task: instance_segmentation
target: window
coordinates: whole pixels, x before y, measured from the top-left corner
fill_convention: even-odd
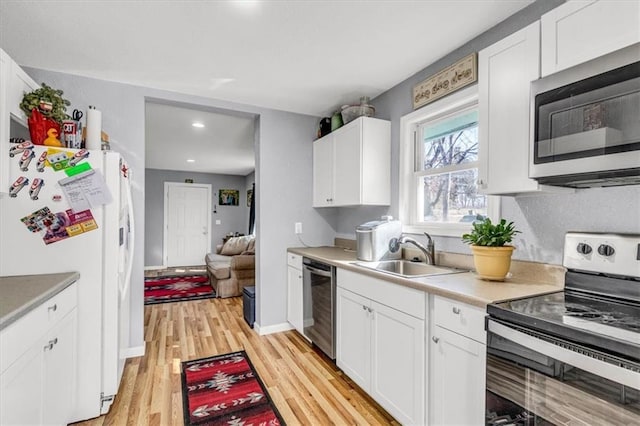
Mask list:
[[[478,192],[478,157],[479,153],[477,87],[472,87],[456,93],[410,114],[402,118],[401,155],[401,198],[400,215],[406,232],[427,232],[436,235],[459,236],[470,228],[470,223],[493,215],[494,204],[493,197],[488,197]]]

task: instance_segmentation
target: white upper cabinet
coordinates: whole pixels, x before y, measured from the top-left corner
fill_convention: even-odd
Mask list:
[[[38,84],[25,73],[16,62],[11,59],[1,48],[0,51],[0,153],[0,193],[6,191],[9,186],[9,168],[8,166],[9,158],[7,154],[9,147],[9,139],[16,136],[28,138],[27,123],[27,119],[25,115],[21,110],[19,106],[22,100],[24,92],[29,92],[39,88]],[[18,131],[17,135],[14,131]]]
[[[313,143],[313,207],[369,205],[390,205],[390,122],[368,117],[360,117]]]
[[[552,10],[541,17],[542,29],[542,77],[546,76],[630,45],[640,41],[640,2],[635,0],[597,0],[595,1],[569,1]]]
[[[7,97],[7,102],[8,110],[14,120],[16,120],[25,126],[27,126],[27,118],[23,111],[19,107],[25,92],[30,92],[37,89],[39,86],[18,64],[11,60],[11,68],[9,76],[9,83]]]
[[[331,206],[333,201],[333,189],[334,147],[333,138],[328,135],[323,138],[318,140],[313,143],[313,207],[320,207]]]
[[[479,52],[478,72],[479,80],[479,191],[486,194],[509,194],[533,192],[540,190],[538,183],[528,177],[529,160],[530,114],[530,83],[539,78],[540,33],[539,22],[535,22],[527,27],[486,48]]]

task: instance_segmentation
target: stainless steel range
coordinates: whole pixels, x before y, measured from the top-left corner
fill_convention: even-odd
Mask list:
[[[568,233],[565,238],[563,265],[567,268],[564,291],[540,296],[489,305],[487,324],[487,425],[539,425],[558,424],[615,425],[640,424],[640,235]]]

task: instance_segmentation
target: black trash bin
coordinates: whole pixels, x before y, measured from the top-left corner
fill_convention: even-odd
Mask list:
[[[255,286],[249,286],[243,288],[243,311],[245,320],[252,329],[255,321]]]

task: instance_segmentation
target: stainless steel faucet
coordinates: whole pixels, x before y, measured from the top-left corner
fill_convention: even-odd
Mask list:
[[[392,238],[389,243],[389,249],[392,253],[396,253],[400,248],[400,244],[406,243],[410,243],[412,244],[422,251],[425,256],[427,264],[435,265],[435,248],[433,240],[428,233],[424,232],[424,234],[428,240],[426,247],[414,239],[403,234],[402,234],[397,238]]]

